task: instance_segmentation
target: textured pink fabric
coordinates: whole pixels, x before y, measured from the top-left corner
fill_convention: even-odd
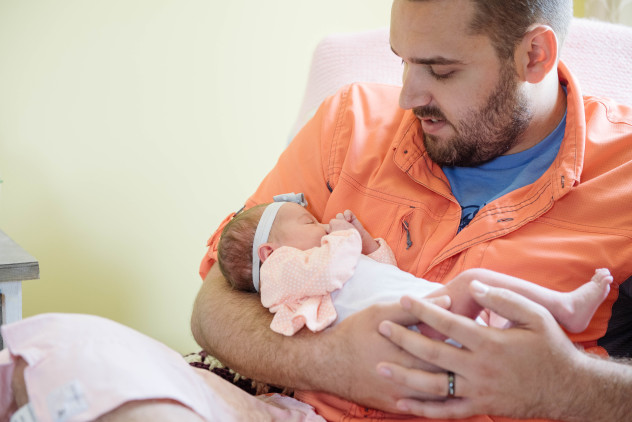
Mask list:
[[[330,293],[340,288],[353,274],[361,253],[362,243],[359,233],[354,228],[335,232],[323,237],[321,246],[304,251],[290,247],[280,247],[271,254],[261,267],[261,283],[260,288],[262,304],[275,314],[270,327],[276,332],[289,336],[294,334],[305,326],[314,332],[322,330],[334,322],[337,316]],[[395,265],[394,255],[385,242],[378,239],[380,247],[369,256],[378,261]]]
[[[304,251],[289,247],[281,247],[275,250],[262,265],[260,274],[261,282],[260,287],[262,304],[275,314],[271,324],[271,329],[285,335],[292,335],[306,325],[311,331],[320,331],[336,320],[336,314],[330,294],[334,290],[339,289],[353,274],[358,258],[361,253],[361,239],[359,233],[353,229],[334,232],[322,238],[321,246]]]
[[[249,420],[325,422],[310,406],[289,398],[278,397],[258,398],[249,394],[208,371],[190,367],[179,354],[160,343],[134,330],[109,320],[95,316],[74,314],[43,314],[1,327],[7,348],[0,353],[0,422],[7,422],[14,411],[11,381],[15,356],[21,356],[28,364],[24,374],[29,400],[39,422],[63,421],[68,422],[91,421],[129,401],[155,399],[172,399],[191,409],[207,421],[237,422]]]
[[[87,315],[47,314],[30,318],[2,327],[2,336],[12,356],[21,356],[28,364],[24,376],[31,404],[40,422],[57,421],[59,412],[64,412],[67,416],[66,421],[90,420],[131,400],[161,398],[175,400],[192,409],[205,418],[211,416],[203,381],[188,369],[188,365],[179,354],[160,343],[129,328],[103,318]],[[68,401],[63,398],[68,394],[76,399]],[[11,391],[2,386],[2,395]]]

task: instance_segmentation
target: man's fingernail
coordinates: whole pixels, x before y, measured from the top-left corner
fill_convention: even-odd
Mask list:
[[[402,411],[409,411],[409,407],[408,406],[405,402],[401,401],[398,401],[397,404],[397,408]]]
[[[485,294],[489,291],[489,287],[486,285],[476,280],[471,281],[471,286],[475,294],[483,295]]]
[[[391,328],[389,323],[385,321],[379,324],[378,330],[380,333],[386,337],[390,337],[391,335]]]

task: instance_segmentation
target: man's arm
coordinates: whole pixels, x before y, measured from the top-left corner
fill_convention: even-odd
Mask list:
[[[303,330],[292,337],[286,337],[273,332],[269,327],[272,315],[260,304],[258,295],[232,290],[219,271],[218,266],[214,265],[205,280],[196,299],[192,317],[192,331],[197,342],[206,350],[225,364],[248,377],[264,382],[300,389],[326,391],[362,404],[396,412],[394,405],[399,397],[430,397],[380,376],[376,371],[377,363],[387,359],[402,366],[430,369],[428,365],[402,350],[379,334],[377,327],[382,320],[387,319],[405,324],[414,319],[397,304],[373,306],[348,318],[340,324],[316,334]]]
[[[543,417],[568,421],[625,420],[632,414],[632,366],[588,355],[575,347],[545,308],[513,292],[473,283],[470,291],[479,304],[514,322],[514,327],[503,330],[480,326],[469,319],[449,312],[427,303],[414,301],[408,298],[402,299],[402,305],[421,321],[463,345],[462,349],[423,337],[395,324],[385,321],[379,326],[382,333],[394,342],[418,357],[455,373],[455,399],[435,403],[403,400],[398,403],[399,408],[419,415],[431,417],[465,417],[477,414],[489,414],[525,418]],[[447,395],[447,375],[414,371],[397,364],[382,362],[377,369],[388,378],[419,391]]]

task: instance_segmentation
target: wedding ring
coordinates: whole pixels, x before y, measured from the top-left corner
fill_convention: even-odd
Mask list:
[[[447,398],[451,398],[455,397],[455,376],[454,372],[449,371],[447,372],[448,380],[448,389]]]

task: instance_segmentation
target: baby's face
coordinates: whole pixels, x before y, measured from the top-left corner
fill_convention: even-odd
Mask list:
[[[270,242],[278,243],[281,246],[290,246],[302,250],[307,250],[312,248],[321,246],[321,240],[329,231],[329,225],[319,223],[317,219],[303,207],[295,203],[285,203],[279,210],[274,222],[269,239]]]

